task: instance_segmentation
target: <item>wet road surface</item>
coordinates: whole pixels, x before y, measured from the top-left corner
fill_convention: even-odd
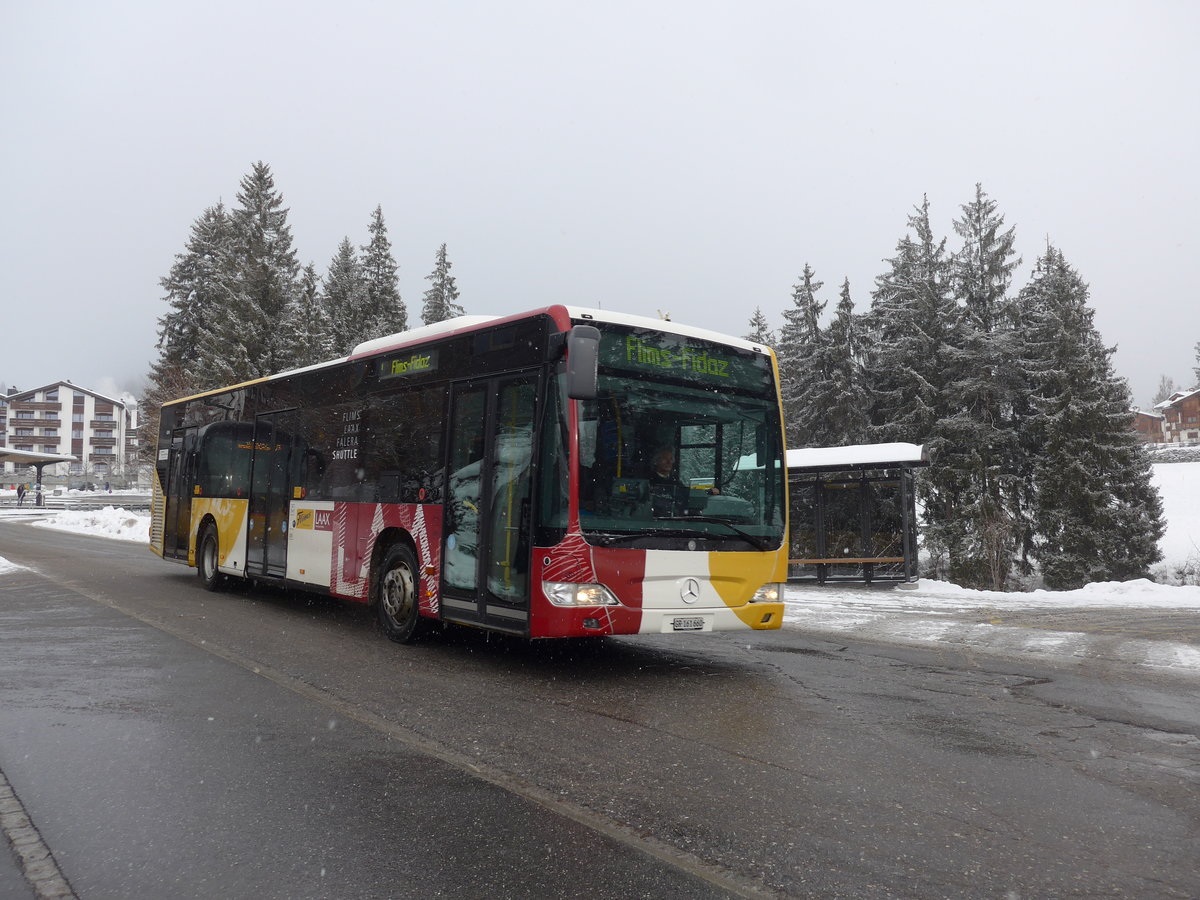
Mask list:
[[[380,638],[367,611],[324,599],[244,588],[216,595],[200,591],[191,570],[158,560],[139,546],[0,524],[0,556],[34,569],[0,576],[0,764],[79,897],[782,896],[897,897],[1200,896],[1200,714],[1194,689],[1113,667],[1086,673],[978,657],[945,647],[930,651],[814,639],[794,630],[751,636],[707,635],[534,645],[455,629],[403,648]]]

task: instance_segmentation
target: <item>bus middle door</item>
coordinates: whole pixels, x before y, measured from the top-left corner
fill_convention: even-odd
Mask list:
[[[254,448],[251,471],[250,503],[246,570],[248,574],[282,577],[286,574],[287,532],[290,501],[293,439],[284,426],[288,412],[274,412],[257,415],[255,422]]]

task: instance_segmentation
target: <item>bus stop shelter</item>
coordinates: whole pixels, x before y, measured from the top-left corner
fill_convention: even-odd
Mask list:
[[[789,581],[883,583],[914,582],[918,579],[914,470],[930,465],[926,446],[906,443],[893,443],[823,448],[802,448],[787,451],[790,505]]]
[[[0,464],[7,462],[13,463],[17,466],[32,466],[36,472],[36,478],[34,486],[34,496],[32,500],[33,505],[40,506],[44,505],[44,494],[42,489],[43,473],[45,466],[65,462],[78,462],[77,458],[72,456],[11,449],[6,447],[0,447]]]

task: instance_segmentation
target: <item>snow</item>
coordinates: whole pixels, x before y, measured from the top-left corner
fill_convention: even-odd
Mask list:
[[[972,651],[1000,653],[1026,658],[1062,660],[1107,658],[1151,670],[1189,676],[1200,675],[1200,649],[1193,644],[1157,639],[1120,638],[1102,629],[1090,633],[1082,629],[1111,617],[1120,620],[1122,611],[1154,610],[1200,612],[1200,532],[1200,462],[1153,465],[1153,477],[1162,497],[1167,530],[1160,543],[1165,558],[1151,570],[1158,583],[1144,579],[1125,582],[1092,583],[1078,590],[1059,592],[1041,590],[1025,593],[969,590],[946,582],[921,580],[911,589],[884,589],[855,585],[788,585],[785,594],[785,625],[815,634],[862,638],[911,645],[951,646]],[[1179,584],[1183,572],[1190,572],[1191,584]]]
[[[1200,572],[1200,462],[1154,464],[1154,478],[1163,499],[1167,530],[1160,544],[1165,557],[1152,571],[1160,583],[1144,580],[1090,584],[1076,591],[1013,593],[971,590],[943,582],[922,580],[910,589],[886,589],[855,586],[788,585],[785,594],[785,627],[811,633],[926,646],[952,645],[962,649],[1057,660],[1109,658],[1159,672],[1200,677],[1200,646],[1170,640],[1125,638],[1100,630],[1090,633],[1082,629],[1108,616],[1120,617],[1122,611],[1154,610],[1200,612],[1200,584],[1179,584],[1179,572],[1190,571],[1193,583]],[[25,518],[36,526],[136,542],[148,542],[149,515],[111,506],[96,511],[58,511],[0,508],[0,518]],[[0,558],[0,574],[22,568]]]
[[[149,514],[127,511],[119,507],[107,506],[99,510],[75,511],[61,511],[45,519],[36,520],[31,523],[39,527],[135,542],[149,543]]]
[[[924,446],[910,443],[887,443],[823,448],[800,448],[787,450],[787,465],[788,469],[807,468],[827,468],[835,466],[875,465],[883,463],[918,463],[929,462]]]
[[[1158,582],[1178,583],[1177,572],[1189,569],[1195,582],[1200,575],[1200,461],[1153,465],[1153,481],[1158,488],[1162,499],[1167,530],[1159,545],[1165,558],[1152,567],[1151,573]]]
[[[72,510],[50,511],[34,509],[28,499],[25,507],[0,509],[0,519],[24,519],[36,527],[84,534],[134,542],[148,543],[150,516],[146,513],[127,511],[121,507],[108,506],[95,510]],[[7,564],[1,557],[0,566]]]

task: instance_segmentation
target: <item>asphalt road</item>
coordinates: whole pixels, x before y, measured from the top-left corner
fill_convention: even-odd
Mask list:
[[[245,588],[214,595],[201,591],[191,570],[158,559],[141,546],[0,523],[0,556],[32,570],[0,575],[0,767],[78,897],[694,897],[717,896],[926,897],[1200,897],[1200,706],[1193,686],[1155,680],[1110,662],[1068,671],[943,648],[928,650],[823,640],[795,630],[745,636],[698,635],[532,644],[454,628],[404,648],[382,639],[366,610],[321,598]]]

